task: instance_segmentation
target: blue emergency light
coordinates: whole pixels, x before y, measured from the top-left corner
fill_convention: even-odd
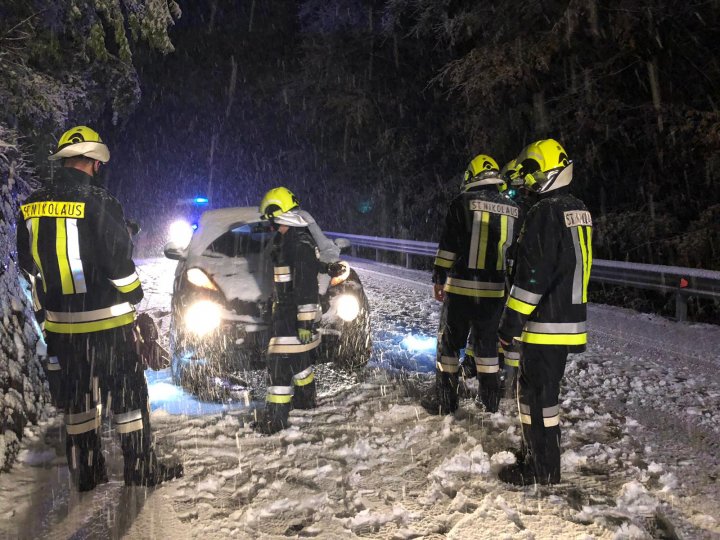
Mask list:
[[[201,205],[202,204],[207,204],[209,203],[209,199],[205,197],[196,197],[193,199],[194,203]]]

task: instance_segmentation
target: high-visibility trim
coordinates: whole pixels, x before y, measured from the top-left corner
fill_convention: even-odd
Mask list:
[[[298,309],[297,318],[298,321],[312,321],[316,319],[318,315],[319,305],[317,304],[306,304],[304,305],[299,305],[297,309]]]
[[[519,367],[520,352],[515,351],[504,351],[504,363],[511,367]]]
[[[519,340],[525,343],[543,345],[566,345],[570,346],[575,345],[585,345],[587,342],[587,333],[569,334],[546,334],[523,331],[523,332]]]
[[[119,434],[125,434],[137,431],[144,430],[144,425],[142,419],[140,419],[135,421],[122,424],[116,426],[116,432]]]
[[[127,286],[132,284],[139,279],[138,275],[135,271],[129,275],[125,277],[116,279],[110,279],[111,283],[117,288]]]
[[[436,362],[436,366],[437,370],[446,373],[457,373],[459,370],[459,359],[454,356],[441,356]]]
[[[508,232],[508,215],[500,215],[500,238],[498,244],[497,254],[496,269],[501,271],[505,265],[505,251],[507,246]]]
[[[76,294],[81,294],[87,292],[86,282],[84,274],[83,265],[80,253],[80,246],[77,219],[72,219],[68,218],[66,221],[67,247],[67,254]]]
[[[545,427],[553,427],[558,426],[560,421],[559,412],[559,406],[555,405],[547,408],[543,408],[543,422]]]
[[[476,369],[478,373],[495,373],[499,371],[499,360],[497,356],[493,357],[475,357],[475,361]]]
[[[292,281],[292,275],[290,266],[275,266],[274,269],[274,281],[278,283],[286,283]]]
[[[451,268],[456,260],[457,256],[455,253],[449,251],[438,249],[435,260],[435,265],[444,268]]]
[[[135,312],[103,320],[91,322],[73,323],[60,323],[47,320],[46,319],[44,329],[49,332],[64,334],[89,333],[116,328],[134,323],[135,319]]]
[[[448,277],[444,286],[444,291],[455,294],[474,297],[503,298],[505,294],[505,287],[504,283],[482,282],[470,280],[466,280],[450,277]]]
[[[269,354],[298,354],[309,351],[319,346],[321,341],[320,334],[316,333],[313,336],[312,341],[306,344],[301,343],[297,337],[272,337],[269,344],[268,351]]]
[[[136,431],[142,430],[144,427],[142,417],[142,413],[140,409],[136,409],[125,413],[117,414],[113,416],[113,423],[115,426],[117,433],[122,434],[130,433]]]
[[[585,237],[586,254],[584,270],[583,291],[583,303],[587,303],[587,296],[588,286],[590,278],[593,259],[592,240],[592,227],[588,226],[584,228],[586,232]]]
[[[59,360],[57,356],[49,356],[46,365],[46,369],[49,371],[61,371],[61,367],[59,363]]]
[[[577,334],[586,332],[586,321],[569,323],[551,323],[530,321],[526,323],[524,330],[535,333],[556,334],[568,334],[575,333]]]
[[[294,390],[292,386],[269,386],[267,389],[266,398],[266,402],[271,403],[284,404],[291,403],[293,398]]]
[[[530,414],[525,414],[521,412],[520,411],[519,415],[521,423],[527,425],[531,425],[532,423]]]
[[[95,310],[80,312],[64,312],[46,311],[45,316],[48,321],[63,323],[70,323],[93,322],[104,319],[112,318],[118,316],[130,313],[134,313],[134,307],[128,302],[124,302],[107,308],[103,308]]]
[[[573,227],[571,230],[571,236],[573,241],[573,245],[575,257],[575,267],[573,273],[572,289],[571,298],[573,304],[582,304],[583,293],[582,289],[583,285],[584,263],[584,250],[581,246],[581,241],[579,231],[580,227]]]
[[[37,282],[39,278],[42,282],[42,278],[31,275],[29,275],[29,279],[31,286],[31,292],[33,308],[35,312],[42,310],[42,305],[39,298],[37,288]]]
[[[585,277],[587,266],[587,261],[588,255],[587,250],[586,243],[583,231],[583,227],[577,227],[577,229],[582,255],[582,271],[581,288],[581,302],[586,304],[587,300],[587,294],[585,284]]]
[[[537,305],[542,300],[542,295],[540,294],[530,292],[515,285],[513,285],[510,291],[510,296],[511,296],[525,303]]]
[[[289,266],[275,266],[274,269],[274,274],[289,274],[291,271],[291,267]]]
[[[39,255],[38,247],[39,225],[39,218],[30,218],[26,223],[31,239],[31,249],[32,257],[41,275],[43,286],[43,290],[47,293],[47,287],[41,262]]]
[[[316,318],[316,313],[314,312],[301,312],[297,313],[297,320],[300,321],[314,321]]]
[[[67,253],[67,238],[65,222],[65,218],[56,218],[56,254],[58,263],[58,267],[60,275],[62,295],[67,295],[74,294],[74,286]]]
[[[473,222],[471,232],[470,250],[468,260],[468,266],[471,270],[477,268],[477,262],[480,240],[481,218],[482,212],[473,212]]]
[[[481,219],[480,242],[478,250],[478,256],[476,268],[479,269],[484,269],[486,266],[486,259],[489,235],[489,228],[490,212],[481,212]]]
[[[525,315],[529,315],[536,309],[536,305],[526,303],[511,296],[509,296],[506,303],[507,307]]]
[[[102,405],[100,404],[93,408],[80,413],[65,414],[65,418],[66,430],[69,435],[76,435],[93,431],[99,428],[101,424],[101,419]]]
[[[293,381],[294,385],[300,387],[305,386],[311,383],[315,380],[315,376],[313,367],[312,366],[308,368],[293,376]]]

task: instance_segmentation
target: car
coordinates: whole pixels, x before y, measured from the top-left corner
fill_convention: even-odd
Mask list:
[[[170,241],[164,248],[165,256],[178,261],[175,273],[171,305],[170,336],[171,371],[174,382],[200,396],[211,398],[227,397],[227,388],[252,388],[253,372],[265,369],[265,357],[270,334],[273,282],[273,268],[270,254],[274,232],[255,207],[236,207],[204,211],[186,247]],[[334,278],[320,272],[318,279],[322,315],[318,325],[323,341],[316,354],[318,362],[331,362],[344,370],[356,370],[368,362],[371,349],[369,304],[359,276],[347,262],[343,261],[346,272]],[[332,257],[337,262],[340,249],[350,247],[346,239],[338,239],[330,246],[338,248]]]

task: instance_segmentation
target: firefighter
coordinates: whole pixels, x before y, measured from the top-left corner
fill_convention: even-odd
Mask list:
[[[497,411],[500,398],[496,327],[501,313],[505,291],[505,253],[513,237],[514,223],[518,216],[517,205],[501,193],[497,187],[503,184],[498,166],[492,157],[480,153],[471,161],[465,173],[461,192],[451,203],[441,236],[433,272],[434,297],[443,303],[438,334],[435,392],[434,397],[423,400],[423,405],[429,412],[444,414],[453,413],[458,408],[459,352],[465,345],[470,329],[473,337],[472,348],[476,355],[475,360],[479,386],[478,399],[489,413]]]
[[[273,239],[272,256],[274,271],[274,292],[272,314],[272,336],[269,343],[267,357],[268,383],[265,412],[255,425],[263,433],[274,433],[287,427],[290,408],[309,409],[316,407],[316,386],[313,363],[315,349],[321,344],[320,336],[316,328],[320,315],[318,284],[318,273],[322,269],[318,257],[318,248],[308,228],[309,224],[299,209],[299,201],[286,187],[278,187],[267,192],[261,201],[259,209],[264,219],[268,220],[277,233]]]
[[[523,445],[517,463],[502,470],[499,476],[503,481],[523,485],[532,483],[551,484],[560,482],[559,389],[569,352],[584,352],[587,340],[586,325],[587,288],[592,264],[592,219],[584,204],[568,192],[573,176],[573,165],[562,146],[552,138],[529,144],[518,159],[519,175],[537,200],[528,212],[518,243],[513,282],[500,322],[498,335],[503,347],[519,346],[520,356],[518,399],[519,413],[523,434]]]
[[[110,415],[120,439],[124,460],[124,480],[126,485],[153,485],[182,474],[182,465],[167,466],[157,462],[151,439],[148,392],[142,363],[136,352],[134,339],[135,305],[143,298],[143,291],[131,257],[132,245],[119,202],[100,185],[99,172],[110,159],[109,150],[95,131],[85,126],[77,126],[64,133],[49,160],[63,163],[53,183],[31,194],[22,206],[17,226],[17,247],[20,267],[30,275],[39,274],[45,314],[44,331],[60,380],[56,402],[64,404],[65,414],[67,459],[73,481],[79,491],[90,491],[98,484],[108,481],[101,445],[100,429],[103,413]]]

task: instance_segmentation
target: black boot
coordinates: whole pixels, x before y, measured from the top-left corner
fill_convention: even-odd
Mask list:
[[[98,485],[108,482],[105,460],[100,447],[99,436],[95,432],[78,436],[68,436],[66,440],[66,447],[68,463],[72,482],[79,492],[91,491]]]
[[[182,477],[184,474],[184,466],[180,463],[167,463],[158,461],[153,450],[147,456],[139,457],[125,454],[124,473],[125,486],[130,486],[134,485],[152,487],[173,479]]]
[[[459,373],[452,374],[436,371],[436,376],[435,395],[421,400],[421,405],[429,414],[440,415],[452,414],[458,409],[458,391]]]
[[[501,394],[500,385],[500,378],[498,373],[494,373],[492,374],[479,374],[478,377],[479,386],[478,395],[475,401],[477,405],[483,407],[487,412],[494,413],[498,411]]]
[[[317,404],[316,399],[316,383],[314,380],[308,384],[301,386],[296,386],[294,390],[293,401],[292,401],[294,409],[311,409],[316,408]]]
[[[289,426],[289,413],[291,409],[291,404],[266,403],[265,411],[258,415],[258,420],[251,425],[258,433],[268,434],[274,434],[284,429]]]

